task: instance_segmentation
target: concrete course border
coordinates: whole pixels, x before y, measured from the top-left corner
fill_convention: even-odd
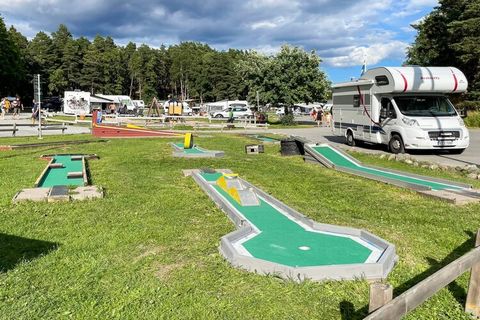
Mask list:
[[[174,143],[172,143],[174,142],[170,143],[174,149],[173,151],[173,155],[174,157],[195,158],[210,158],[208,157],[216,158],[225,156],[223,151],[209,150],[195,146],[194,147],[203,152],[201,153],[185,153],[183,148],[181,148]]]
[[[235,209],[231,204],[218,194],[211,183],[204,180],[200,175],[201,170],[184,170],[185,175],[190,175],[209,196],[227,215],[239,230],[233,232],[222,237],[219,250],[226,259],[233,265],[249,271],[264,274],[274,274],[284,278],[299,281],[307,279],[318,281],[327,280],[350,280],[362,278],[372,280],[384,279],[393,268],[397,260],[394,245],[366,231],[353,228],[318,223],[308,218],[259,189],[244,180],[241,180],[247,188],[251,188],[260,196],[272,205],[282,210],[294,220],[299,221],[317,231],[326,232],[358,237],[384,251],[376,263],[351,264],[323,266],[297,267],[292,267],[244,255],[238,252],[233,243],[240,239],[251,235],[258,234],[258,230]],[[229,170],[217,171],[229,173]]]
[[[421,194],[429,197],[436,198],[458,205],[462,205],[474,202],[480,202],[480,192],[474,189],[468,184],[438,178],[419,175],[397,170],[374,166],[366,165],[351,156],[345,152],[326,143],[314,144],[308,143],[303,139],[299,141],[304,144],[305,155],[304,156],[305,161],[313,163],[319,163],[328,168],[373,180],[382,182],[413,190]],[[413,178],[431,181],[434,182],[447,184],[461,188],[463,190],[433,190],[428,187],[402,181],[372,174],[366,173],[361,171],[335,165],[328,159],[314,150],[313,149],[314,146],[328,146],[336,151],[357,165],[382,171],[395,174],[399,174]]]

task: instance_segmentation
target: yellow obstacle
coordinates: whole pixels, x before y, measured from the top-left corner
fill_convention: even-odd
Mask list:
[[[186,133],[184,139],[184,149],[191,149],[193,146],[193,137],[192,133]]]
[[[238,174],[223,174],[216,182],[218,186],[224,190],[226,192],[235,200],[241,205],[241,201],[240,196],[237,189],[235,188],[229,188],[227,183],[227,179],[233,179],[238,178]]]
[[[146,128],[138,126],[131,124],[127,124],[126,127],[132,129],[144,129]]]

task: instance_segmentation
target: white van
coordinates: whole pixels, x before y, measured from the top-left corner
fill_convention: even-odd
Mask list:
[[[355,145],[356,140],[389,145],[389,150],[393,153],[402,153],[407,149],[418,149],[449,150],[453,153],[462,153],[469,145],[469,133],[463,121],[445,94],[466,92],[468,84],[465,75],[459,70],[453,67],[418,67],[381,67],[368,70],[359,80],[333,85],[333,123],[332,127],[334,134],[344,136],[348,145]]]

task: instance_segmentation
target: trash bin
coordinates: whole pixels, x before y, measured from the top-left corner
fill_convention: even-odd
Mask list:
[[[297,144],[296,140],[292,139],[282,139],[281,142],[281,155],[284,156],[300,155],[300,151]]]

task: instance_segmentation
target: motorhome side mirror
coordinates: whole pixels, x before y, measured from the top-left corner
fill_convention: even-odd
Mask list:
[[[382,108],[380,112],[380,118],[383,119],[387,118],[387,110],[383,108]]]
[[[389,110],[388,113],[388,117],[393,119],[396,118],[395,112],[393,110]]]
[[[466,118],[468,116],[468,112],[466,108],[459,110],[459,114],[461,118]]]

